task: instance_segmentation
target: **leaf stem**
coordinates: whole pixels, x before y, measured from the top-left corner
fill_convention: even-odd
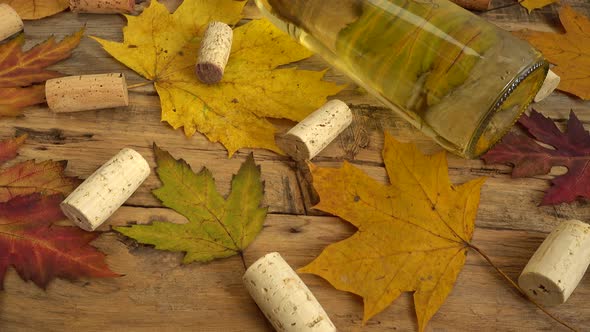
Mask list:
[[[240,250],[238,253],[239,257],[240,256],[244,269],[245,272],[247,270],[247,266],[244,255],[243,251]]]
[[[547,315],[554,320],[565,327],[572,331],[579,331],[559,318],[555,316],[540,304],[532,298],[515,282],[504,272],[496,265],[492,261],[489,256],[476,246],[467,242],[468,246],[482,256],[487,262],[490,265],[520,293],[524,297],[527,299]]]
[[[131,89],[132,89],[148,85],[154,83],[151,81],[147,81],[149,82],[144,82],[131,85],[130,85],[126,88]]]

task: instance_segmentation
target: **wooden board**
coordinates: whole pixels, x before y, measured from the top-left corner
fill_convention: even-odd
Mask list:
[[[180,265],[181,255],[140,246],[112,232],[106,232],[94,244],[109,255],[108,262],[115,271],[125,275],[121,278],[106,280],[55,281],[44,291],[20,280],[13,269],[8,272],[4,292],[0,293],[0,331],[272,331],[241,285],[242,265],[237,257],[206,264]],[[204,165],[211,169],[221,190],[226,194],[232,176],[250,150],[241,150],[230,160],[220,144],[212,144],[198,134],[189,139],[160,121],[159,100],[153,88],[147,86],[131,91],[131,106],[127,108],[55,115],[44,107],[30,108],[22,118],[0,120],[0,139],[27,132],[30,136],[18,159],[64,159],[69,161],[67,173],[85,178],[120,149],[127,146],[138,150],[154,165],[151,147],[153,142],[188,161],[196,171]],[[589,220],[590,206],[585,202],[549,207],[537,207],[552,175],[525,179],[510,179],[508,167],[484,165],[480,160],[465,160],[449,155],[451,180],[458,184],[480,176],[489,177],[483,189],[474,240],[511,277],[515,279],[546,234],[561,221],[572,218]],[[247,264],[268,252],[279,251],[294,268],[300,267],[311,261],[326,245],[350,236],[355,229],[338,219],[313,210],[313,193],[303,170],[290,160],[267,151],[254,150],[255,160],[261,165],[266,187],[265,203],[269,205],[271,213],[260,236],[245,253]],[[449,298],[429,324],[427,331],[551,331],[563,329],[521,297],[477,254],[471,253]],[[325,79],[349,85],[338,97],[351,105],[355,116],[354,124],[314,160],[321,166],[338,166],[345,158],[381,182],[387,180],[381,157],[384,129],[402,141],[413,141],[425,152],[440,151],[439,147],[370,96],[362,93],[343,74],[331,69]],[[416,330],[416,321],[410,294],[405,294],[386,310],[362,326],[362,300],[355,295],[335,290],[325,280],[305,274],[304,278],[341,331]],[[47,19],[26,23],[27,46],[36,44],[51,34],[62,37],[86,25],[88,34],[121,41],[124,18],[113,15],[78,15],[64,13]],[[182,217],[164,208],[149,192],[160,184],[153,174],[101,231],[109,231],[110,226],[164,220],[183,223]],[[54,68],[68,74],[84,74],[123,71],[132,84],[145,81],[109,56],[93,40],[85,39],[71,58]],[[555,5],[529,14],[517,4],[481,15],[505,29],[527,28],[546,31],[560,31]],[[550,311],[581,330],[590,331],[590,277],[586,276],[568,302]],[[555,93],[534,108],[557,120],[565,121],[571,108],[586,125],[590,125],[590,104],[560,93]],[[320,69],[329,67],[318,56],[298,64],[305,69]],[[590,4],[585,0],[561,1],[590,16]],[[250,3],[246,10],[248,18],[260,17],[255,7]],[[494,8],[508,4],[513,0],[500,0],[493,3]],[[172,10],[178,1],[166,1]],[[555,169],[553,175],[564,171]]]

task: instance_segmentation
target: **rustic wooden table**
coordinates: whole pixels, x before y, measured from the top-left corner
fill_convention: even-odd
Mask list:
[[[244,270],[238,257],[202,264],[180,265],[182,254],[157,251],[147,246],[140,246],[112,232],[105,232],[94,244],[107,254],[109,266],[125,276],[115,279],[92,279],[73,282],[56,279],[45,291],[20,280],[14,270],[8,270],[4,291],[0,295],[0,331],[44,330],[48,331],[271,331],[270,326],[240,283]],[[0,139],[28,132],[29,138],[18,159],[64,159],[69,161],[67,173],[84,178],[123,147],[135,148],[154,165],[151,147],[154,141],[177,157],[185,158],[196,171],[205,165],[212,170],[222,191],[227,193],[231,178],[249,151],[241,150],[230,160],[221,145],[211,143],[198,134],[189,139],[160,121],[159,98],[150,86],[131,91],[131,105],[127,108],[55,115],[43,107],[31,108],[21,118],[0,120]],[[480,176],[487,176],[477,219],[474,243],[489,253],[492,259],[512,277],[516,278],[530,257],[549,231],[561,221],[571,218],[590,220],[590,205],[586,202],[543,207],[537,206],[549,184],[550,175],[526,179],[510,179],[509,167],[484,165],[480,160],[464,160],[449,155],[451,180],[458,184]],[[263,231],[244,255],[249,264],[269,251],[279,251],[292,266],[301,267],[318,255],[326,245],[349,237],[355,229],[336,218],[324,215],[312,209],[309,183],[291,160],[263,150],[254,150],[255,160],[261,165],[266,187],[265,202],[271,209]],[[452,293],[428,326],[428,331],[530,331],[563,329],[520,296],[478,255],[471,253]],[[321,166],[336,166],[346,159],[380,181],[387,180],[380,153],[385,129],[401,140],[415,142],[425,152],[439,151],[439,147],[373,98],[362,93],[338,71],[329,70],[326,79],[350,85],[337,96],[351,105],[355,116],[354,124],[314,160]],[[404,294],[390,307],[361,327],[362,300],[355,295],[335,290],[325,281],[312,275],[302,275],[341,331],[416,330],[416,321],[410,294]],[[121,41],[124,18],[114,15],[78,15],[63,13],[51,18],[26,23],[25,30],[29,45],[36,44],[51,34],[61,37],[86,25],[88,34]],[[108,231],[110,226],[164,220],[182,222],[182,217],[164,208],[149,192],[160,184],[153,173],[146,182],[101,230]],[[71,58],[55,68],[71,75],[124,71],[131,84],[145,81],[109,56],[93,41],[86,37]],[[548,31],[561,30],[555,6],[529,14],[517,5],[482,14],[486,18],[508,30],[524,28]],[[551,310],[559,317],[582,330],[590,331],[590,277],[586,276],[567,303]],[[557,92],[533,107],[563,123],[572,108],[587,126],[590,121],[590,104]],[[590,5],[587,0],[562,0],[589,17]],[[320,69],[328,66],[320,58],[314,57],[299,64],[303,68]],[[246,10],[249,18],[259,17],[256,8],[250,4]],[[513,0],[498,0],[493,6],[505,4]],[[168,2],[173,9],[178,0]]]

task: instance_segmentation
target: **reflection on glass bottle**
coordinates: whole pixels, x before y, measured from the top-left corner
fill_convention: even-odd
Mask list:
[[[541,85],[549,66],[540,53],[525,42],[518,39],[447,0],[256,0],[259,7],[270,20],[311,50],[319,54],[417,127],[450,151],[469,158],[475,157],[486,151],[507,131],[529,104]]]

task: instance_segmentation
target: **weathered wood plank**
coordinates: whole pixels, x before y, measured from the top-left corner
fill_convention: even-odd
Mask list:
[[[0,296],[0,326],[7,331],[22,329],[52,331],[75,330],[93,331],[184,330],[217,331],[271,331],[264,319],[241,285],[242,265],[237,257],[206,264],[194,264],[180,266],[181,255],[157,251],[147,247],[137,246],[117,235],[108,232],[94,244],[109,255],[108,261],[114,270],[126,276],[109,280],[56,281],[49,285],[47,293],[22,282],[12,270],[8,273],[5,293]],[[563,330],[518,295],[475,253],[470,253],[466,264],[450,297],[430,323],[428,331],[472,331],[480,329],[508,331]],[[245,259],[248,264],[269,251],[279,251],[292,266],[300,267],[311,261],[328,244],[346,238],[353,232],[353,228],[333,218],[272,215],[268,220],[260,236],[246,252]],[[514,279],[542,240],[543,233],[476,229],[474,243],[487,252],[498,265]],[[345,331],[361,330],[362,302],[357,296],[335,290],[326,282],[316,276],[302,275],[338,327]],[[362,331],[414,330],[416,325],[410,296],[406,294],[367,324]],[[551,311],[581,328],[590,327],[590,307],[585,304],[590,292],[590,279],[586,277],[567,303]],[[114,223],[125,224],[129,216],[140,222],[158,219],[163,211],[158,209],[127,208]]]
[[[180,266],[180,254],[161,252],[136,244],[113,233],[106,233],[95,244],[109,255],[109,264],[125,277],[112,280],[55,281],[45,292],[21,281],[12,269],[8,274],[5,293],[0,294],[0,331],[38,330],[131,331],[201,330],[212,331],[268,331],[269,326],[241,286],[242,267],[238,257],[211,263]],[[160,121],[159,101],[152,86],[132,90],[130,108],[56,115],[43,108],[30,108],[22,118],[0,120],[0,139],[27,132],[30,136],[18,159],[69,159],[68,174],[85,178],[121,148],[127,146],[137,149],[155,166],[150,147],[154,141],[177,157],[186,159],[196,170],[205,165],[212,170],[222,194],[228,193],[231,175],[236,172],[249,150],[240,151],[232,160],[219,144],[212,144],[199,134],[189,139]],[[480,161],[448,156],[452,182],[461,183],[479,176],[489,177],[483,189],[474,242],[515,279],[547,232],[561,220],[571,218],[589,220],[590,207],[584,202],[553,207],[537,207],[551,176],[514,180],[509,177],[509,168],[501,165],[485,165]],[[335,218],[326,216],[296,216],[304,214],[322,214],[312,209],[311,189],[303,169],[289,159],[264,150],[254,150],[256,161],[261,164],[266,187],[265,202],[272,212],[261,235],[245,253],[249,263],[269,251],[280,251],[293,266],[299,267],[309,262],[327,245],[351,235],[353,229]],[[484,330],[519,331],[560,330],[558,326],[521,298],[477,255],[470,252],[465,270],[460,275],[456,288],[429,326],[430,331]],[[372,97],[362,92],[343,74],[331,68],[326,75],[327,80],[349,85],[337,97],[350,104],[355,115],[355,123],[314,161],[321,166],[338,167],[344,159],[349,160],[380,181],[387,182],[380,155],[385,130],[401,140],[415,142],[421,150],[429,153],[440,151],[439,147]],[[361,329],[362,301],[356,296],[335,290],[319,277],[303,276],[342,331],[415,330],[411,296],[405,295]],[[53,34],[60,38],[86,25],[88,34],[121,41],[124,18],[116,15],[78,15],[63,13],[51,18],[26,23],[27,46],[33,45]],[[145,184],[100,230],[107,231],[113,225],[160,220],[182,222],[183,218],[160,204],[149,192],[160,184],[153,173]],[[132,84],[146,81],[110,57],[92,40],[85,38],[72,57],[54,68],[68,74],[84,74],[123,71]],[[511,30],[526,28],[544,31],[561,31],[555,5],[528,14],[519,5],[479,14],[503,28]],[[563,124],[572,108],[586,125],[590,127],[590,104],[558,92],[533,107]],[[587,276],[568,302],[551,311],[582,330],[590,330],[590,307],[586,305],[590,290],[590,280]],[[315,56],[296,65],[305,69],[321,69],[329,67],[321,58]],[[590,16],[590,4],[585,0],[561,0]],[[245,10],[247,19],[260,17],[251,1]],[[492,7],[499,7],[514,0],[494,0]],[[171,10],[180,0],[168,0]],[[282,131],[290,124],[279,123]]]

